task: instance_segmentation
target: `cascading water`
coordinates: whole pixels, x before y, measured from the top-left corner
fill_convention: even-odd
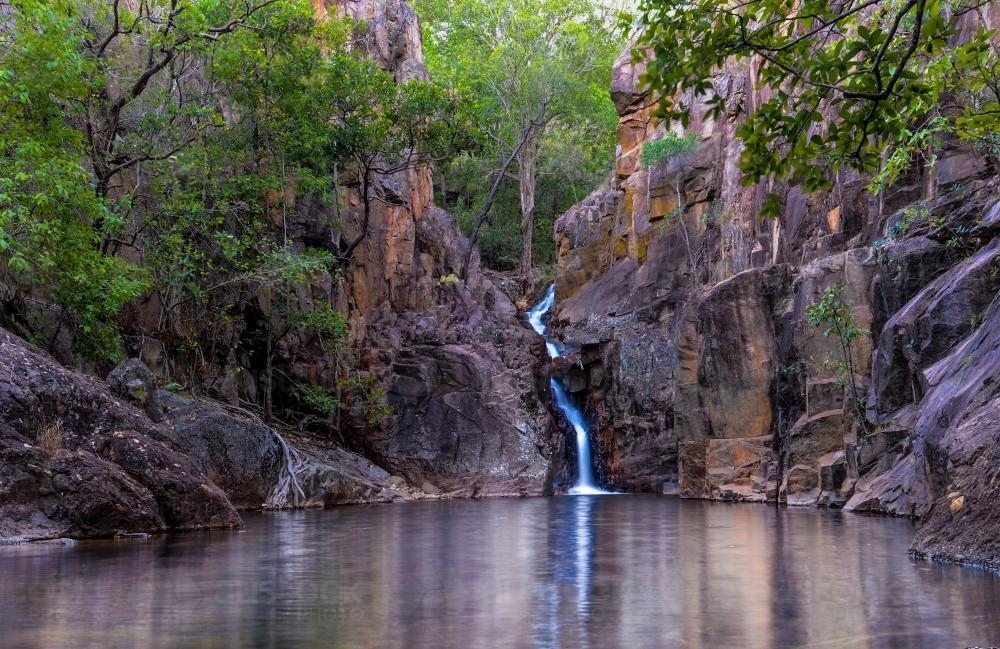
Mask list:
[[[573,427],[576,435],[578,474],[577,483],[568,491],[572,495],[594,495],[611,493],[600,488],[595,479],[590,447],[589,430],[582,412],[572,400],[562,384],[555,377],[549,380],[556,405]],[[547,337],[547,327],[542,320],[555,303],[555,284],[548,288],[542,301],[527,312],[527,320],[534,330],[545,339],[548,353],[551,359],[559,357],[563,351],[558,344]]]

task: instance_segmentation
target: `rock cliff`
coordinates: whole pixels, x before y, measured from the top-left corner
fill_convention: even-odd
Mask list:
[[[652,117],[655,100],[638,82],[644,68],[627,54],[616,63],[611,91],[620,116],[616,170],[607,183],[556,221],[557,305],[552,328],[575,353],[556,368],[596,423],[595,451],[607,484],[620,489],[659,492],[676,488],[686,497],[828,505],[929,517],[913,544],[917,551],[996,564],[996,521],[987,504],[993,487],[986,459],[1000,440],[993,378],[999,357],[989,338],[998,323],[997,178],[990,162],[970,146],[947,142],[933,171],[916,166],[880,197],[866,192],[867,179],[845,173],[832,178],[832,190],[808,194],[784,182],[745,184],[737,166],[742,147],[734,132],[767,90],[756,87],[754,65],[734,65],[716,73],[713,87],[726,101],[726,113],[717,121],[701,119],[705,106],[694,96],[689,131],[698,134],[698,150],[647,168],[638,163],[643,143],[665,136],[669,127]],[[864,334],[842,350],[838,337],[809,324],[805,307],[819,302],[830,287],[838,288]],[[760,218],[764,196],[776,192],[785,206],[779,219]],[[952,521],[977,521],[960,532]],[[843,370],[850,359],[853,377]]]
[[[242,524],[236,508],[315,506],[408,500],[425,496],[358,455],[304,438],[289,440],[248,413],[232,413],[222,404],[194,400],[161,390],[155,393],[160,418],[154,422],[129,393],[121,397],[102,381],[61,367],[52,357],[6,331],[0,330],[0,541],[33,540],[60,537],[86,538],[153,532],[236,527]]]
[[[240,525],[236,508],[312,506],[447,496],[536,495],[551,490],[555,430],[547,407],[544,343],[527,327],[510,297],[482,272],[474,253],[464,282],[456,276],[468,247],[453,217],[433,205],[430,170],[418,168],[376,178],[371,213],[366,223],[359,183],[349,169],[340,170],[337,200],[327,207],[290,194],[283,197],[289,208],[278,224],[293,247],[342,251],[342,243],[365,235],[339,274],[326,274],[280,298],[264,287],[242,286],[212,304],[225,315],[210,327],[206,307],[171,319],[155,295],[133,305],[124,316],[129,355],[137,358],[110,375],[109,385],[69,370],[14,335],[0,330],[0,538],[84,537]],[[418,18],[405,0],[315,0],[316,14],[354,18],[353,45],[403,82],[426,77]],[[320,422],[317,417],[301,422],[307,434],[273,430],[241,406],[289,399],[294,384],[341,390],[346,363],[354,389],[383,394],[392,414],[376,422],[360,407]],[[303,326],[288,330],[272,349],[259,332],[284,328],[281,300],[307,305],[328,305],[347,316],[350,334],[342,358],[329,354]],[[157,389],[156,383],[177,382],[218,400],[193,400]]]
[[[468,244],[451,215],[434,206],[430,170],[420,167],[374,178],[370,216],[366,226],[359,180],[347,169],[341,170],[336,205],[318,206],[303,197],[285,196],[294,207],[283,226],[294,246],[323,248],[336,252],[343,243],[364,235],[339,277],[326,274],[311,285],[297,288],[294,300],[303,305],[329,305],[349,319],[350,380],[369,394],[384,394],[394,414],[375,423],[359,407],[333,421],[313,421],[312,430],[373,460],[412,485],[471,494],[541,494],[550,482],[551,418],[535,387],[543,370],[543,347],[521,319],[511,299],[482,272],[477,254],[472,257],[466,282],[457,277]],[[319,386],[339,395],[344,381],[344,360],[328,353],[304,327],[289,331],[272,352],[273,394],[265,396],[268,348],[256,331],[281,329],[283,314],[275,296],[263,290],[244,310],[200,344],[210,355],[193,359],[167,347],[157,329],[164,316],[153,302],[140,308],[130,349],[163,377],[183,375],[186,368],[198,367],[194,380],[232,404],[290,401],[294,385]],[[346,16],[358,21],[352,39],[354,46],[403,81],[426,78],[418,17],[405,0],[315,0],[318,15]]]
[[[380,380],[395,414],[385,426],[373,431],[362,423],[345,432],[351,447],[419,487],[426,481],[437,488],[477,495],[540,495],[550,482],[549,465],[551,421],[547,407],[538,397],[544,347],[523,321],[511,299],[480,271],[478,255],[474,255],[465,282],[456,277],[468,244],[451,215],[433,206],[430,171],[417,169],[383,179],[375,189],[379,196],[367,235],[347,270],[344,284],[334,289],[333,301],[346,307],[364,367]],[[365,22],[357,37],[364,50],[401,80],[426,77],[418,17],[404,0],[372,0],[337,2],[327,0],[325,7]],[[344,197],[346,230],[354,237],[361,224],[361,201],[357,191],[349,189]],[[311,359],[294,367],[300,377],[323,376],[323,359]]]

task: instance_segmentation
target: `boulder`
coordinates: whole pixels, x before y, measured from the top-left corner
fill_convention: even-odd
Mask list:
[[[6,331],[0,330],[0,454],[0,527],[4,535],[38,538],[61,536],[89,537],[110,536],[117,533],[235,527],[241,524],[238,514],[223,492],[190,459],[170,447],[169,435],[137,407],[117,399],[102,382],[61,367],[53,358]]]
[[[191,459],[207,477],[222,488],[237,508],[259,508],[267,501],[284,465],[283,451],[278,442],[274,431],[257,419],[222,409],[220,405],[197,401],[161,390],[158,398],[163,407],[172,445]]]
[[[107,377],[106,381],[112,393],[136,406],[145,412],[153,422],[163,421],[164,415],[157,392],[156,380],[151,370],[138,358],[133,358],[125,361],[114,368]]]

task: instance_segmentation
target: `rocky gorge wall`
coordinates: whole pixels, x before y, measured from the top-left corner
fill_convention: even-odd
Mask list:
[[[996,321],[1000,280],[997,176],[989,161],[967,144],[945,144],[933,170],[916,167],[881,196],[870,195],[865,178],[844,173],[832,178],[832,190],[808,194],[786,183],[768,182],[744,186],[737,164],[742,149],[734,131],[768,92],[756,87],[754,65],[733,65],[715,75],[713,88],[726,100],[726,113],[717,121],[702,119],[704,105],[695,97],[688,131],[700,135],[698,152],[646,168],[638,162],[643,143],[663,136],[669,126],[651,116],[656,99],[640,87],[643,65],[624,55],[614,68],[611,93],[620,114],[616,171],[607,183],[556,221],[557,301],[552,328],[576,353],[555,368],[595,422],[595,449],[606,483],[618,489],[657,492],[676,489],[686,497],[828,505],[928,518],[913,546],[920,552],[998,564],[996,515],[988,513],[996,481],[988,460],[1000,441],[996,380],[1000,355],[989,343]],[[844,357],[838,339],[809,324],[805,308],[820,301],[830,286],[840,286],[858,326],[867,332],[850,343],[853,378],[834,368]],[[779,194],[785,207],[779,219],[761,219],[759,212],[768,191]]]
[[[510,297],[480,271],[478,255],[473,255],[465,282],[455,281],[468,245],[453,216],[434,206],[430,170],[419,169],[383,179],[376,189],[379,199],[367,235],[346,273],[346,280],[334,298],[350,316],[357,347],[364,349],[362,363],[384,386],[395,416],[377,431],[362,425],[346,432],[352,447],[418,487],[427,481],[437,488],[472,495],[537,495],[551,487],[549,458],[553,446],[551,418],[536,386],[544,383],[544,345],[524,323]],[[419,21],[413,9],[403,0],[326,1],[326,10],[343,12],[367,25],[358,45],[401,80],[425,78]],[[348,190],[343,199],[348,208],[342,214],[347,232],[360,227],[362,207],[357,191]],[[302,376],[322,376],[314,361],[296,369]]]
[[[359,179],[348,169],[341,169],[335,206],[319,206],[306,197],[284,196],[292,208],[279,224],[295,247],[328,249],[336,254],[344,243],[364,235],[339,277],[328,275],[295,290],[294,301],[307,307],[327,304],[348,317],[353,380],[385,396],[393,414],[374,423],[361,407],[332,422],[317,422],[317,431],[367,457],[413,485],[469,494],[541,494],[550,482],[548,456],[553,443],[550,413],[535,387],[543,371],[543,346],[519,317],[511,298],[481,272],[478,255],[473,254],[466,283],[456,278],[468,245],[451,215],[434,206],[430,169],[420,167],[374,178],[370,218],[366,227]],[[264,343],[253,336],[265,321],[271,330],[281,330],[283,314],[274,295],[261,291],[245,314],[238,314],[212,334],[196,380],[230,404],[263,403]],[[358,22],[351,38],[354,47],[380,64],[401,82],[426,78],[418,16],[405,0],[314,0],[317,16],[346,16]],[[339,394],[344,361],[324,350],[305,327],[287,332],[274,349],[278,391],[287,396],[290,384],[322,387]],[[131,350],[165,379],[193,365],[190,358],[172,356],[155,332],[163,314],[154,301],[139,308]]]
[[[480,270],[479,255],[473,254],[464,283],[456,277],[468,245],[452,216],[433,205],[430,170],[420,167],[377,179],[367,228],[358,179],[342,169],[335,207],[321,207],[298,195],[284,196],[290,209],[275,222],[295,248],[341,249],[341,243],[365,235],[339,277],[329,273],[281,298],[306,308],[326,304],[348,317],[353,379],[383,393],[392,414],[374,423],[361,408],[320,423],[306,434],[272,428],[243,406],[264,403],[265,351],[257,331],[284,327],[279,297],[265,287],[250,297],[230,295],[217,306],[224,316],[216,327],[195,310],[172,320],[156,295],[147,297],[124,315],[130,361],[104,381],[75,372],[15,335],[0,329],[0,540],[86,537],[240,525],[237,508],[307,506],[487,495],[538,495],[550,491],[557,433],[548,409],[544,344],[524,322],[511,298]],[[403,81],[425,77],[418,17],[404,0],[315,0],[317,15],[348,16],[358,21],[353,45]],[[281,380],[337,390],[344,360],[328,353],[303,326],[288,330],[275,345],[273,363]],[[199,399],[156,389],[167,382],[198,389]],[[197,342],[179,348],[177,340]]]

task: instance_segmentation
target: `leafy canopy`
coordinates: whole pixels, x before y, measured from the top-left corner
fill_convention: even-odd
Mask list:
[[[277,264],[278,254],[294,254],[283,234],[296,201],[337,213],[337,165],[346,183],[358,182],[358,175],[389,173],[445,155],[452,137],[453,97],[421,80],[398,85],[392,75],[350,49],[351,30],[363,28],[342,19],[317,20],[310,0],[15,0],[3,14],[0,37],[0,197],[0,315],[8,325],[19,321],[22,332],[51,347],[61,331],[70,331],[78,353],[111,361],[119,356],[118,318],[126,304],[151,291],[162,306],[161,327],[184,335],[216,321],[232,306],[215,304],[222,287],[262,281]],[[364,229],[350,238],[360,242]],[[323,223],[334,230],[344,224]]]
[[[958,42],[955,25],[972,19],[983,1],[903,0],[848,0],[836,3],[819,0],[763,0],[754,2],[702,0],[641,0],[640,9],[644,30],[638,44],[651,52],[646,81],[662,95],[662,115],[687,122],[694,97],[706,96],[710,114],[718,118],[726,110],[725,99],[713,90],[714,75],[732,65],[756,64],[758,86],[771,89],[737,131],[746,145],[741,162],[748,183],[770,176],[802,183],[808,191],[828,185],[830,171],[846,168],[868,171],[879,168],[885,148],[909,145],[908,153],[926,142],[913,136],[928,127],[938,130],[946,97],[960,100],[961,108],[945,113],[952,125],[964,137],[978,137],[997,131],[999,68],[988,30],[981,26],[970,38]]]
[[[617,116],[608,94],[611,65],[625,43],[607,7],[582,0],[521,0],[499,3],[482,0],[418,0],[414,3],[423,24],[426,61],[432,77],[462,99],[460,116],[473,146],[447,166],[440,166],[450,194],[441,199],[471,229],[472,216],[486,204],[494,181],[501,172],[505,176],[496,193],[495,209],[480,241],[486,263],[506,268],[516,264],[520,251],[520,192],[524,183],[522,164],[534,164],[536,227],[546,233],[534,239],[540,260],[552,257],[549,229],[554,217],[585,196],[611,167]],[[520,147],[522,152],[505,171],[503,163]],[[523,153],[537,150],[537,158]]]
[[[662,137],[648,141],[643,144],[640,156],[640,163],[645,166],[652,167],[665,161],[697,152],[700,147],[701,137],[696,133],[688,133],[683,136],[679,136],[671,131]]]

